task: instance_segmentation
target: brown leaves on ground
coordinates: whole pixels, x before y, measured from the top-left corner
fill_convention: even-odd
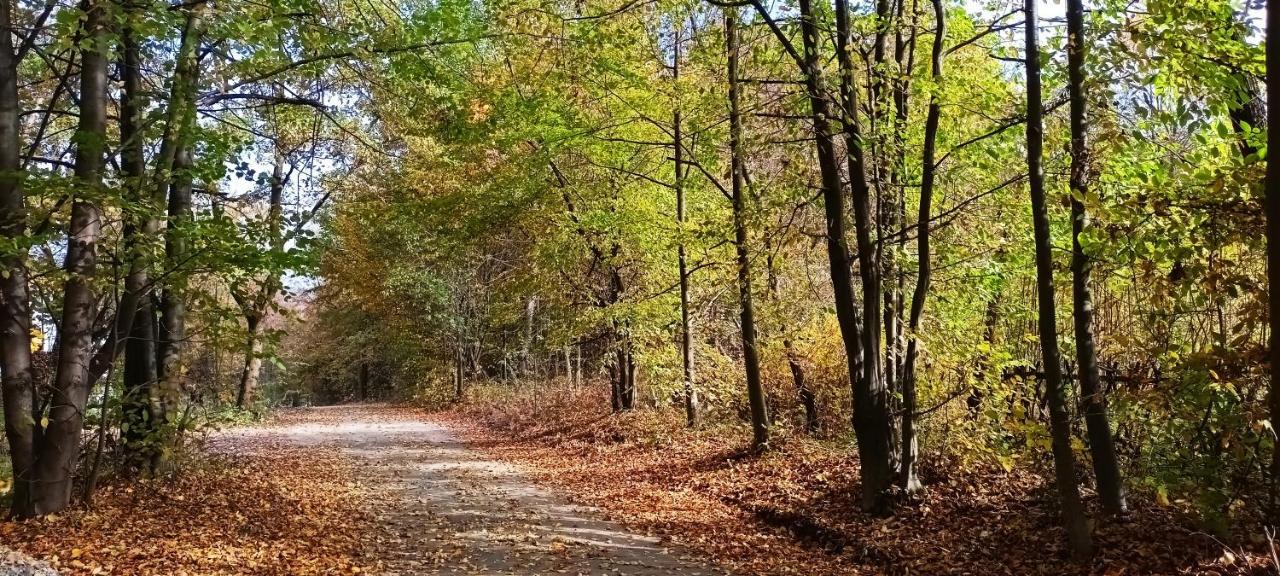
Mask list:
[[[1070,562],[1048,481],[1026,470],[957,472],[940,466],[922,470],[928,489],[920,496],[900,503],[892,517],[873,516],[859,510],[859,467],[853,448],[802,438],[782,438],[772,452],[757,456],[744,450],[750,432],[740,428],[713,427],[689,432],[677,412],[646,410],[614,417],[582,406],[608,406],[591,394],[572,398],[545,398],[537,405],[489,406],[486,410],[461,408],[451,418],[479,448],[526,465],[538,481],[554,485],[585,503],[598,506],[618,520],[698,550],[736,573],[785,575],[912,574],[1044,575],[1075,574],[1233,574],[1272,573],[1263,546],[1231,547],[1195,529],[1195,522],[1176,511],[1134,498],[1134,511],[1123,520],[1101,521],[1094,529],[1098,553],[1088,562]]]
[[[327,449],[272,446],[232,455],[206,455],[199,464],[167,480],[109,483],[94,496],[94,508],[29,521],[0,523],[0,542],[43,560],[69,575],[111,574],[128,576],[161,575],[347,575],[365,572],[359,557],[360,537],[369,521],[360,511],[351,468],[338,455]]]

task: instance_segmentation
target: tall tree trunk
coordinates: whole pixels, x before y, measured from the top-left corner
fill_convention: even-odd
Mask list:
[[[755,326],[744,192],[744,163],[740,106],[740,88],[738,78],[739,50],[737,12],[733,9],[725,11],[725,27],[728,77],[732,200],[734,225],[744,366],[753,433],[753,446],[758,450],[767,449],[769,440],[769,422],[766,400],[761,379]]]
[[[164,436],[158,433],[164,422],[157,419],[156,399],[158,383],[162,374],[162,351],[160,317],[162,298],[145,296],[139,300],[125,348],[125,411],[124,418],[129,424],[125,439],[126,449],[132,452],[138,467],[151,469],[161,448],[155,440]],[[187,9],[166,107],[164,124],[157,151],[152,160],[153,170],[147,186],[150,190],[150,202],[158,208],[167,206],[179,150],[190,135],[190,127],[194,117],[194,98],[197,70],[197,51],[203,29],[202,6]],[[161,214],[147,219],[144,231],[147,236],[159,235],[162,223]],[[130,67],[127,61],[124,71],[126,93],[130,91]],[[143,106],[140,86],[134,103],[140,111]],[[138,187],[144,186],[140,175]],[[130,57],[126,45],[126,59]]]
[[[622,410],[627,411],[634,410],[636,390],[636,369],[633,344],[628,324],[624,323],[624,328],[622,334],[622,347],[620,360],[623,365],[620,394],[620,404]]]
[[[932,0],[935,22],[935,33],[931,55],[931,64],[934,87],[930,97],[925,126],[922,160],[922,177],[917,218],[917,249],[919,264],[909,315],[909,337],[903,374],[902,387],[901,446],[899,482],[909,492],[919,489],[920,485],[914,466],[917,455],[917,441],[915,435],[915,413],[917,409],[916,368],[919,352],[919,329],[931,279],[931,207],[937,169],[935,155],[940,113],[940,105],[937,95],[943,76],[943,61],[946,31],[945,11],[941,0]]]
[[[60,325],[58,361],[47,424],[37,447],[36,478],[32,490],[35,512],[42,515],[61,511],[70,504],[73,477],[79,453],[83,414],[90,390],[89,365],[93,347],[93,326],[96,304],[93,282],[97,270],[97,246],[101,229],[101,214],[95,199],[102,185],[106,132],[108,28],[107,8],[103,0],[85,0],[83,23],[86,41],[81,48],[81,78],[79,123],[77,129],[74,175],[83,192],[72,203],[64,268],[68,277],[64,289],[62,321]]]
[[[609,365],[610,395],[612,411],[616,413],[623,411],[622,392],[625,386],[625,354],[622,348],[622,344],[616,320],[609,338],[612,349],[613,358]]]
[[[1042,170],[1043,138],[1041,85],[1036,0],[1025,0],[1025,54],[1027,85],[1027,160],[1034,229],[1040,342],[1045,373],[1056,481],[1061,500],[1063,519],[1072,553],[1080,557],[1090,555],[1092,546],[1091,538],[1075,477],[1075,461],[1070,442],[1070,422],[1066,407],[1065,387],[1062,380],[1062,365],[1058,350],[1050,223]]]
[[[358,395],[359,401],[364,402],[368,400],[369,379],[370,379],[368,360],[362,360],[359,367],[358,386]]]
[[[854,396],[854,425],[862,456],[863,506],[868,509],[884,509],[884,493],[893,477],[893,439],[887,389],[880,360],[881,292],[881,278],[875,256],[876,245],[871,236],[871,193],[866,179],[861,130],[857,119],[858,109],[850,42],[849,8],[846,0],[836,0],[837,59],[841,73],[840,88],[849,174],[863,299],[863,374]],[[877,51],[884,41],[878,40]]]
[[[93,357],[89,367],[89,383],[97,382],[114,363],[118,355],[127,349],[118,343],[130,335],[137,317],[136,313],[146,296],[148,289],[147,260],[145,256],[146,237],[158,231],[158,222],[153,218],[136,214],[148,211],[144,182],[145,162],[142,130],[142,112],[146,106],[142,85],[141,59],[134,19],[138,18],[138,7],[130,0],[123,2],[125,18],[120,30],[122,60],[120,70],[123,88],[120,104],[121,171],[124,176],[128,202],[132,203],[135,213],[125,217],[123,233],[128,269],[124,282],[124,290],[116,305],[111,329]]]
[[[160,315],[159,364],[159,381],[152,387],[151,404],[151,420],[159,440],[152,456],[152,471],[163,472],[168,468],[181,409],[181,398],[185,371],[182,365],[182,356],[186,341],[186,282],[181,273],[175,275],[162,293]],[[180,268],[187,255],[187,240],[183,229],[191,221],[192,165],[191,150],[184,143],[176,154],[174,168],[174,183],[171,188],[168,206],[168,228],[166,234],[166,260],[171,271]]]
[[[1088,224],[1085,203],[1088,175],[1088,150],[1086,136],[1086,98],[1084,92],[1084,15],[1083,0],[1067,0],[1068,56],[1068,78],[1071,138],[1070,186],[1072,225],[1072,259],[1073,313],[1077,367],[1090,450],[1099,496],[1105,511],[1112,514],[1123,513],[1127,508],[1121,475],[1109,423],[1108,412],[1100,379],[1093,328],[1093,307],[1089,281],[1092,262],[1081,246],[1080,237]]]
[[[147,205],[148,216],[126,222],[125,234],[130,263],[124,298],[116,315],[128,313],[133,317],[127,322],[118,323],[114,333],[127,336],[123,346],[113,346],[124,351],[122,406],[122,437],[131,469],[145,465],[138,456],[145,450],[150,387],[157,377],[154,322],[154,308],[148,295],[148,260],[144,249],[147,240],[159,232],[159,219],[150,215],[151,207]],[[121,29],[123,87],[120,119],[122,168],[135,203],[146,206],[151,197],[144,182],[145,166],[141,115],[146,106],[142,83],[141,59],[138,38],[133,26],[138,11],[134,2],[126,1],[126,23]],[[126,310],[125,301],[133,297],[132,310]]]
[[[3,272],[0,277],[0,370],[3,374],[3,400],[5,428],[13,474],[13,486],[11,492],[11,511],[16,517],[25,518],[35,514],[31,493],[35,459],[35,426],[30,414],[34,412],[30,299],[24,251],[3,254],[0,262]],[[23,175],[20,159],[19,120],[20,106],[17,79],[17,63],[13,45],[12,0],[0,0],[0,129],[0,236],[12,246],[20,246],[27,229],[27,216],[22,185]]]
[[[236,297],[246,321],[246,339],[245,354],[237,397],[237,408],[248,409],[253,400],[259,378],[264,350],[260,326],[280,288],[280,279],[273,275],[264,279],[253,295],[248,297]],[[276,153],[271,178],[268,217],[268,226],[272,255],[281,257],[284,247],[283,224],[283,193],[285,185],[284,157]]]
[[[984,392],[983,387],[990,377],[992,356],[994,352],[999,316],[1000,303],[1003,293],[1003,287],[999,287],[986,304],[983,321],[983,341],[988,348],[980,353],[973,376],[975,383],[966,401],[967,407],[972,417],[978,416],[983,402]],[[996,254],[997,260],[1005,255],[1003,250],[998,250]]]
[[[844,201],[842,177],[831,129],[831,111],[819,56],[820,34],[815,12],[810,0],[800,0],[799,5],[803,47],[803,54],[795,50],[788,36],[777,23],[762,2],[755,0],[752,5],[799,67],[804,79],[820,173],[826,229],[827,250],[837,318],[846,354],[850,381],[854,399],[854,425],[863,472],[863,508],[880,511],[884,505],[884,491],[891,476],[888,431],[884,410],[882,380],[865,377],[875,369],[865,365],[879,354],[873,349],[864,350],[863,321],[860,317],[855,299],[844,220]],[[850,161],[858,164],[851,180],[865,188],[865,175],[861,173],[860,156],[851,154]],[[878,332],[879,328],[869,318],[866,325]],[[879,412],[880,416],[868,418],[868,412]],[[837,8],[848,9],[842,2]],[[878,306],[873,299],[871,306]]]
[[[1280,163],[1268,161],[1265,188],[1265,200],[1268,292],[1270,385],[1269,402],[1271,422],[1280,422]],[[1272,32],[1280,30],[1280,10],[1268,0],[1267,5],[1266,30],[1267,112],[1269,117],[1280,109],[1280,81],[1270,82],[1280,76],[1280,38],[1273,37]],[[1271,465],[1271,506],[1270,517],[1274,525],[1280,517],[1276,504],[1277,494],[1280,490],[1280,441],[1273,449]],[[1268,150],[1280,150],[1280,130],[1268,130],[1267,140]]]
[[[681,57],[681,30],[677,26],[674,31],[675,37],[672,69],[677,101],[673,114],[674,184],[676,197],[677,241],[681,318],[681,331],[680,338],[687,426],[693,427],[697,425],[699,403],[694,381],[695,375],[694,369],[693,340],[689,302],[689,275],[685,242],[685,212],[686,208],[684,184],[685,174],[683,147],[682,120],[679,101],[679,80]]]

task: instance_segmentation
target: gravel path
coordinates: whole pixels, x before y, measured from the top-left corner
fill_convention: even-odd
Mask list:
[[[235,430],[231,435],[263,436],[290,444],[337,446],[362,469],[362,482],[371,494],[382,535],[371,539],[369,554],[386,568],[386,575],[518,575],[571,574],[653,576],[672,574],[709,575],[717,573],[663,545],[657,538],[636,534],[602,518],[595,510],[570,504],[565,498],[532,484],[517,467],[490,459],[460,442],[448,427],[396,408],[364,405],[303,409],[288,415],[282,425]]]

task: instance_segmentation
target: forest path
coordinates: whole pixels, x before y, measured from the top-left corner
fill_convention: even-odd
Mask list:
[[[561,496],[534,485],[514,466],[491,459],[465,446],[447,426],[409,410],[379,405],[349,405],[291,410],[277,424],[234,430],[231,435],[265,436],[269,440],[300,446],[333,446],[354,460],[384,535],[370,542],[369,559],[382,564],[388,576],[429,574],[476,575],[601,574],[643,576],[671,574],[708,575],[717,573],[665,547],[657,538],[636,534],[604,519],[593,509],[574,505]]]

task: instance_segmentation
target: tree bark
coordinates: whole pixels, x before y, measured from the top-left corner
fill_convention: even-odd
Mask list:
[[[740,108],[740,90],[738,78],[739,50],[737,12],[731,9],[725,11],[725,27],[728,81],[731,169],[731,183],[742,340],[743,346],[743,358],[753,434],[753,447],[757,450],[767,449],[769,440],[769,417],[760,372],[752,294],[752,288],[744,192],[744,162]]]
[[[678,100],[673,115],[674,185],[676,198],[677,236],[677,248],[679,275],[681,326],[680,340],[685,398],[686,422],[689,427],[697,426],[699,413],[699,403],[694,381],[695,375],[692,339],[693,338],[689,302],[689,275],[686,250],[684,242],[684,230],[686,206],[684,186],[685,172],[683,153],[682,116]],[[678,26],[674,30],[675,38],[672,71],[678,99],[681,56],[681,30]]]
[[[1270,419],[1273,423],[1280,422],[1280,163],[1268,161],[1265,186],[1265,201],[1269,330],[1269,350],[1270,376],[1269,397]],[[1280,108],[1280,82],[1270,82],[1280,76],[1280,38],[1273,37],[1272,32],[1280,29],[1280,10],[1268,0],[1267,5],[1266,28],[1267,111],[1269,115]],[[1271,465],[1270,515],[1273,525],[1280,517],[1280,512],[1276,508],[1277,494],[1280,490],[1280,442],[1276,442],[1273,449]],[[1280,130],[1268,130],[1267,141],[1269,150],[1280,150]]]
[[[242,410],[248,409],[254,399],[254,395],[257,389],[262,363],[262,345],[260,333],[260,318],[256,315],[248,315],[246,319],[246,347],[244,360],[239,382],[236,403],[238,408]]]
[[[1088,224],[1085,200],[1088,183],[1088,149],[1086,135],[1086,100],[1084,92],[1084,9],[1082,0],[1067,0],[1068,56],[1068,81],[1071,139],[1070,191],[1071,195],[1073,316],[1075,333],[1075,348],[1082,407],[1084,412],[1099,497],[1106,513],[1122,514],[1127,507],[1122,480],[1111,432],[1104,392],[1101,386],[1093,327],[1093,302],[1089,284],[1092,261],[1082,248],[1080,237]]]
[[[127,198],[135,211],[133,215],[126,215],[123,232],[128,270],[124,282],[123,294],[116,303],[112,328],[90,362],[89,379],[91,383],[98,381],[114,363],[120,353],[126,351],[126,347],[118,343],[132,333],[138,310],[148,291],[148,276],[145,252],[146,236],[155,234],[158,229],[158,221],[153,218],[136,215],[146,207],[148,197],[144,190],[145,161],[141,127],[143,122],[142,113],[146,106],[142,83],[141,61],[138,38],[133,27],[139,8],[130,0],[123,2],[125,15],[120,31],[121,55],[120,71],[123,87],[120,104],[121,172],[125,178],[124,186],[128,193]]]
[[[863,474],[862,506],[868,510],[882,510],[885,504],[884,491],[891,477],[887,416],[885,412],[883,382],[878,378],[868,378],[868,374],[879,374],[874,364],[879,349],[865,347],[864,320],[860,317],[855,299],[844,220],[843,183],[830,123],[831,111],[819,56],[820,30],[811,0],[799,0],[803,53],[797,52],[786,33],[778,26],[767,7],[757,0],[752,5],[799,67],[803,75],[819,166],[825,218],[827,251],[837,318],[846,354],[850,381],[854,399],[854,425]],[[862,200],[866,200],[865,175],[862,170],[859,146],[850,155],[849,162],[857,168],[851,174],[855,189],[862,187]],[[866,318],[867,331],[878,332],[879,326],[870,318]],[[843,0],[837,3],[837,10],[848,10]],[[878,307],[878,294],[869,306]]]
[[[462,401],[464,393],[464,356],[462,342],[460,338],[457,347],[456,345],[455,356],[454,385],[455,391],[455,401]]]
[[[365,360],[360,363],[358,381],[358,395],[359,401],[364,402],[368,400],[369,378],[370,378],[368,361]]]
[[[280,279],[273,275],[266,278],[251,297],[246,298],[242,296],[237,298],[246,322],[246,339],[245,355],[237,398],[237,407],[243,410],[249,408],[254,398],[262,363],[263,345],[261,333],[261,322],[267,315],[271,304],[280,289]],[[273,172],[270,182],[270,192],[268,216],[268,224],[272,255],[279,257],[284,249],[283,223],[284,158],[277,154],[273,163]]]
[[[165,344],[162,340],[161,311],[166,305],[165,296],[142,296],[138,303],[125,348],[125,422],[129,423],[125,436],[126,448],[132,452],[137,466],[154,472],[154,466],[164,460],[159,454],[166,449],[164,429],[167,417],[159,403],[162,394],[160,380],[164,372]],[[198,72],[197,53],[203,28],[202,6],[187,9],[168,98],[163,129],[149,180],[139,174],[139,191],[150,189],[150,200],[155,206],[169,208],[170,192],[176,182],[175,176],[180,150],[189,137],[194,120],[194,99]],[[160,234],[162,219],[158,216],[147,219],[144,232],[152,236]],[[178,277],[175,259],[166,257],[170,273]],[[173,235],[173,222],[169,222],[170,230],[166,232],[166,244]],[[124,74],[128,91],[130,70],[126,64]],[[134,103],[142,110],[140,90]]]
[[[936,143],[940,117],[940,106],[938,95],[943,76],[943,61],[946,31],[945,11],[941,0],[932,0],[935,22],[935,29],[931,55],[931,73],[935,84],[930,96],[925,126],[922,159],[922,181],[919,198],[917,220],[917,250],[919,263],[915,287],[912,297],[908,325],[909,336],[902,380],[902,403],[899,483],[909,493],[921,488],[914,466],[917,456],[917,442],[914,427],[917,408],[916,369],[919,353],[919,332],[923,311],[931,280],[931,207],[936,177]]]
[[[1061,500],[1062,514],[1070,548],[1074,556],[1085,557],[1091,553],[1092,542],[1075,477],[1075,461],[1070,442],[1070,422],[1066,407],[1065,387],[1062,378],[1062,367],[1058,349],[1050,224],[1041,163],[1043,150],[1042,102],[1036,0],[1025,0],[1025,59],[1027,83],[1027,159],[1034,229],[1037,284],[1039,333],[1045,374],[1046,394],[1050,412],[1050,424],[1056,483]]]
[[[862,289],[863,320],[862,325],[863,374],[854,396],[854,426],[862,458],[863,492],[863,507],[872,510],[882,510],[885,506],[884,493],[893,477],[893,439],[887,389],[880,360],[881,292],[881,278],[875,256],[876,244],[871,237],[871,193],[866,179],[861,130],[857,119],[858,109],[850,42],[849,6],[846,0],[836,0],[837,59],[841,73],[840,94],[843,108],[845,140]],[[881,38],[877,43],[877,51],[884,42]]]
[[[113,334],[127,336],[123,346],[112,345],[110,357],[114,358],[116,348],[124,351],[122,402],[122,438],[130,468],[142,468],[149,414],[149,390],[157,375],[155,347],[154,310],[148,294],[148,261],[144,248],[147,239],[158,233],[160,224],[158,217],[147,216],[126,221],[125,235],[130,264],[124,296],[117,311],[118,318],[127,313],[131,318],[127,321],[118,322]],[[145,206],[151,198],[144,182],[145,166],[141,115],[146,106],[142,83],[141,61],[138,38],[132,24],[138,10],[132,1],[126,1],[126,22],[121,31],[122,57],[121,75],[123,82],[120,119],[122,168],[133,201]]]
[[[31,496],[35,459],[35,428],[33,420],[33,385],[30,299],[24,249],[15,249],[13,253],[5,253],[0,260],[0,368],[3,375],[3,399],[5,427],[13,473],[11,512],[15,517],[24,518],[35,515]],[[17,61],[13,45],[12,0],[0,0],[0,130],[0,237],[15,246],[22,246],[27,229],[22,167],[20,159],[19,120],[20,105],[17,80]]]
[[[169,467],[180,411],[185,369],[182,365],[182,356],[186,341],[186,304],[185,299],[186,283],[181,274],[176,274],[161,295],[159,354],[159,378],[156,385],[152,387],[151,404],[151,422],[158,441],[152,456],[152,471],[163,472]],[[183,228],[191,221],[192,165],[191,151],[184,142],[177,152],[174,165],[174,182],[171,188],[168,205],[168,228],[166,232],[166,259],[170,270],[179,269],[187,255],[188,245]]]
[[[93,346],[93,325],[96,313],[96,299],[93,282],[97,269],[97,246],[101,229],[101,214],[95,198],[102,185],[106,133],[108,28],[107,8],[103,0],[86,0],[84,7],[85,43],[81,46],[80,109],[77,131],[74,176],[83,193],[73,200],[64,268],[68,277],[64,287],[63,306],[57,368],[46,425],[37,447],[36,476],[32,490],[35,514],[43,515],[61,511],[70,504],[73,477],[79,453],[83,414],[90,388],[89,367]]]

